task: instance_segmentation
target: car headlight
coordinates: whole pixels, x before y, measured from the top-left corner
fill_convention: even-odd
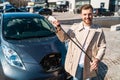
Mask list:
[[[25,67],[22,62],[20,58],[17,53],[13,50],[4,45],[2,47],[3,54],[4,53],[5,58],[10,65],[11,63],[11,65],[22,69],[25,70]]]

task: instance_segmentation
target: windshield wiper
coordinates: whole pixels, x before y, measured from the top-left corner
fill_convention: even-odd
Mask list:
[[[21,38],[18,38],[5,36],[6,39],[11,40],[21,40]]]

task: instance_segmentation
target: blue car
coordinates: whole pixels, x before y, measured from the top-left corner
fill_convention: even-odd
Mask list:
[[[55,33],[55,30],[52,24],[44,17],[38,14],[36,14],[25,12],[14,12],[10,13],[3,13],[1,17],[1,25],[0,29],[1,35],[1,46],[0,50],[1,60],[2,69],[6,79],[11,80],[66,80],[66,73],[64,70],[64,60],[66,53],[67,50],[65,46],[65,43],[60,42]]]

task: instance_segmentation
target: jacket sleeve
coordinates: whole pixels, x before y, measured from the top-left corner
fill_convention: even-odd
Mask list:
[[[71,38],[75,37],[74,31],[75,25],[73,25],[70,29],[69,28],[67,32],[66,32],[61,29],[62,30],[60,30],[56,33],[60,41],[64,42],[64,41],[69,39],[70,36]],[[68,36],[69,36],[69,37],[68,38]]]
[[[102,59],[105,53],[106,47],[106,42],[104,32],[102,31],[99,41],[98,46],[98,52],[96,58],[100,60]]]

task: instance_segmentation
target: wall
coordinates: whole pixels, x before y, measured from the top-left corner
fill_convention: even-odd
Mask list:
[[[68,0],[69,2],[69,11],[72,12],[73,12],[73,11],[75,8],[75,0]]]
[[[104,8],[109,9],[109,0],[91,0],[91,4],[93,7],[94,8],[100,8],[102,2],[103,4],[104,2]]]

